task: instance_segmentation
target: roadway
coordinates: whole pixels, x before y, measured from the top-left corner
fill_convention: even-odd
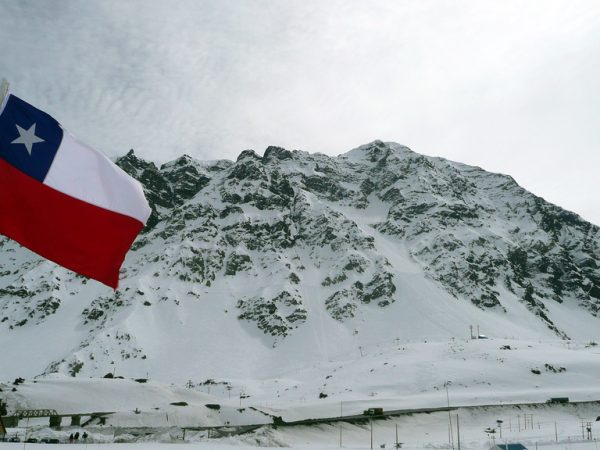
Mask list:
[[[447,406],[443,407],[420,408],[400,409],[384,411],[383,414],[375,415],[367,415],[361,414],[337,416],[338,417],[315,418],[292,421],[277,420],[276,425],[289,426],[306,425],[339,422],[361,422],[371,420],[380,420],[392,417],[415,414],[451,411],[461,408],[462,409],[501,407],[523,407],[547,405],[563,405],[586,404],[598,404],[600,415],[600,400],[590,400],[588,401],[573,401],[566,403],[533,402],[525,403],[504,403],[488,404]]]

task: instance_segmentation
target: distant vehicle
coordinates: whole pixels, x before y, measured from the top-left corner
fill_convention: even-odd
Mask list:
[[[483,334],[479,334],[478,337],[478,339],[488,339],[488,336],[487,336]]]
[[[548,402],[545,403],[569,403],[569,398],[567,397],[553,397],[546,401]]]
[[[372,416],[383,415],[383,408],[370,408],[368,409],[363,411],[363,415]]]

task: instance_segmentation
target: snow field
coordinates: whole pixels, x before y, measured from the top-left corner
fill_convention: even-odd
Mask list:
[[[371,421],[365,419],[364,423],[334,423],[309,426],[273,427],[269,426],[247,434],[208,440],[205,432],[188,432],[185,443],[189,448],[230,450],[258,448],[327,449],[340,448],[340,434],[343,449],[368,449],[371,445],[371,428],[372,424],[373,448],[392,448],[396,438],[396,426],[398,431],[398,441],[403,443],[403,449],[414,450],[426,448],[435,449],[450,449],[448,412],[436,412],[428,414],[418,414]],[[593,436],[600,434],[600,422],[595,422],[594,418],[600,410],[600,404],[524,407],[486,407],[471,409],[462,408],[452,411],[453,437],[457,448],[456,415],[459,415],[461,448],[468,450],[480,450],[490,448],[494,441],[499,442],[521,442],[531,450],[535,448],[551,450],[561,449],[588,450],[597,450],[598,441],[583,441],[581,431],[581,423],[591,422]],[[150,442],[155,440],[171,441],[172,445],[183,445],[182,435],[175,430],[164,430],[146,438],[136,438],[146,442],[128,443],[126,439],[136,439],[124,429],[110,427],[103,430],[88,430],[92,442],[87,444],[90,449],[118,448],[123,449],[164,449],[175,448],[166,443]],[[74,429],[50,433],[64,441]],[[49,436],[47,429],[29,431],[28,436]],[[23,444],[1,444],[3,449],[22,448]],[[112,439],[111,433],[124,443],[112,444],[106,441]],[[497,420],[502,420],[502,440],[497,425]],[[37,445],[26,444],[26,448],[48,448]],[[487,428],[496,428],[492,436],[486,433]],[[9,434],[14,434],[15,430],[9,430]]]
[[[581,422],[590,421],[594,436],[600,436],[600,422],[594,421],[600,414],[600,404],[510,406],[511,403],[544,402],[551,397],[569,397],[571,401],[600,400],[600,387],[596,381],[600,363],[599,350],[585,342],[543,341],[516,341],[501,339],[456,340],[434,342],[410,342],[392,341],[362,348],[360,354],[275,374],[272,378],[223,380],[230,384],[200,384],[189,388],[152,381],[141,383],[128,379],[73,378],[60,375],[26,381],[13,392],[9,383],[1,386],[9,405],[9,412],[18,409],[53,408],[62,414],[111,411],[104,428],[92,423],[87,429],[93,441],[108,442],[117,436],[123,441],[140,439],[127,434],[127,427],[153,427],[152,441],[180,441],[183,427],[265,424],[272,424],[271,415],[280,416],[287,421],[357,414],[370,407],[380,407],[391,410],[447,406],[446,383],[451,406],[498,405],[452,410],[454,426],[459,413],[462,449],[480,449],[489,447],[490,440],[484,429],[497,427],[497,420],[503,420],[502,437],[531,445],[537,443],[540,448],[569,448],[569,444],[581,439]],[[335,422],[310,426],[264,427],[248,434],[206,441],[206,431],[188,432],[185,440],[193,442],[192,448],[230,448],[247,447],[338,448],[341,428],[344,448],[370,448],[370,427],[367,421],[360,423]],[[396,424],[403,448],[448,448],[448,412],[433,412],[373,421],[374,447],[385,444],[388,449],[395,438]],[[45,419],[29,422],[29,435],[42,437],[49,431]],[[60,433],[62,440],[68,436],[70,428],[66,425]],[[566,447],[549,446],[555,439],[555,432],[559,442]],[[206,404],[220,404],[220,410],[208,409]],[[186,402],[187,406],[170,405],[176,402]],[[243,390],[245,398],[238,397]]]

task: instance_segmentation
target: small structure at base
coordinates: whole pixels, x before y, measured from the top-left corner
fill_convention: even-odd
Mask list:
[[[509,443],[505,444],[497,444],[490,450],[528,450],[523,444],[519,443]]]
[[[62,419],[62,417],[58,415],[54,415],[49,417],[49,427],[58,430],[60,430]]]

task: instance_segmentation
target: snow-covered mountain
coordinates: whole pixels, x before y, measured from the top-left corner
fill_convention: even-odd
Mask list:
[[[4,354],[0,374],[2,379],[60,372],[76,376],[98,376],[109,372],[179,383],[189,380],[263,378],[356,353],[384,342],[432,341],[469,336],[469,325],[479,325],[486,335],[516,339],[563,339],[592,340],[600,338],[600,228],[524,190],[512,178],[455,162],[420,155],[399,144],[376,141],[336,157],[270,147],[261,156],[247,149],[234,161],[201,162],[185,156],[159,167],[128,152],[117,164],[142,182],[154,211],[147,226],[134,245],[123,268],[121,286],[117,293],[46,261],[4,238],[0,242],[0,339]]]

